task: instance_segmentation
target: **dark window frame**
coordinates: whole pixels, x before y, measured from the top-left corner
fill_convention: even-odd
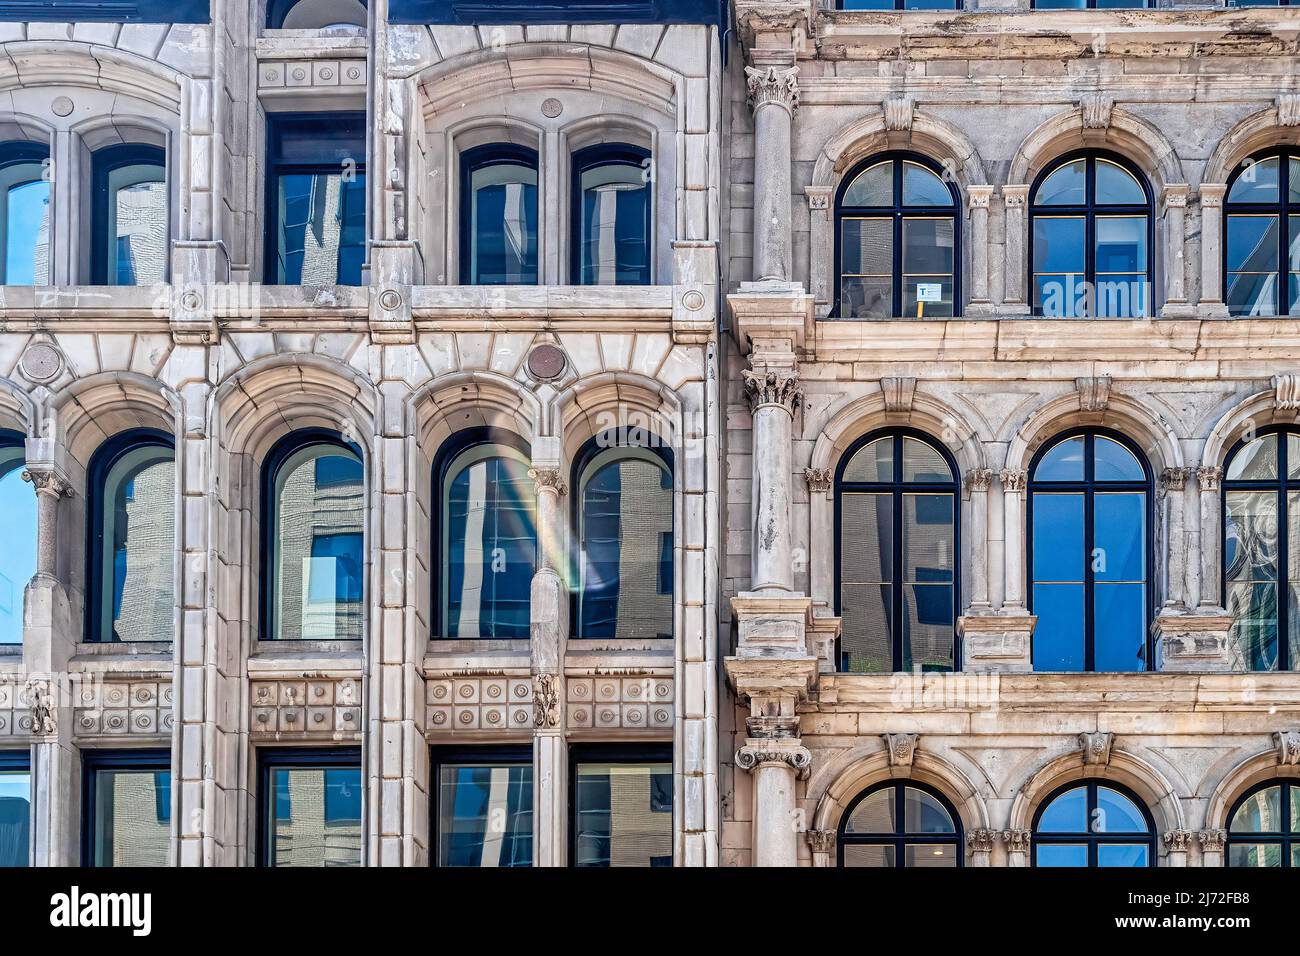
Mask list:
[[[163,170],[163,183],[168,194],[166,208],[168,238],[171,234],[171,185],[165,148],[146,144],[120,144],[102,148],[91,153],[92,179],[91,251],[91,285],[119,285],[109,281],[107,252],[105,246],[109,204],[113,198],[109,193],[109,180],[111,172],[124,167],[139,165],[155,165]],[[169,274],[169,263],[164,263],[164,281]]]
[[[172,772],[171,752],[168,748],[88,750],[81,750],[81,866],[94,867],[94,854],[96,834],[95,809],[98,783],[97,776],[100,771],[111,771]],[[171,815],[174,816],[178,788],[171,785]]]
[[[1092,309],[1096,312],[1096,221],[1099,216],[1146,216],[1146,279],[1150,293],[1145,315],[1052,317],[1063,321],[1126,320],[1152,318],[1158,311],[1155,271],[1156,259],[1154,194],[1147,175],[1138,165],[1122,155],[1106,149],[1088,148],[1068,152],[1054,159],[1039,172],[1030,187],[1026,209],[1027,228],[1026,249],[1028,296],[1032,316],[1043,317],[1042,309],[1037,303],[1037,286],[1034,268],[1034,222],[1036,218],[1082,217],[1084,221],[1084,280],[1093,291]],[[1113,163],[1134,177],[1146,197],[1146,204],[1099,204],[1095,202],[1096,164],[1098,159]],[[1040,186],[1057,170],[1080,159],[1085,159],[1085,202],[1081,205],[1041,205],[1036,201]]]
[[[569,745],[568,790],[568,868],[576,868],[577,808],[577,792],[578,766],[583,763],[638,764],[668,763],[675,782],[678,768],[671,743],[654,744],[650,743],[622,744],[602,743],[575,743]],[[674,827],[679,809],[674,801],[673,820]]]
[[[1252,318],[1247,314],[1235,314],[1231,312],[1228,297],[1229,286],[1228,231],[1230,217],[1234,215],[1275,215],[1278,219],[1278,270],[1272,275],[1278,280],[1277,293],[1277,310],[1273,317],[1283,319],[1296,317],[1289,315],[1290,272],[1289,268],[1290,216],[1300,216],[1300,202],[1290,202],[1290,159],[1300,160],[1300,146],[1283,145],[1257,151],[1236,166],[1227,183],[1223,197],[1221,256],[1221,299],[1231,318]],[[1254,164],[1272,158],[1278,158],[1278,198],[1276,202],[1253,203],[1229,200],[1233,187],[1242,174]],[[1250,4],[1265,7],[1273,4]]]
[[[366,513],[369,509],[369,480],[366,457],[361,446],[345,439],[339,431],[313,427],[293,431],[279,440],[268,453],[261,465],[259,478],[260,566],[258,623],[257,640],[292,645],[317,639],[282,639],[273,633],[275,590],[274,572],[279,549],[275,525],[279,504],[275,500],[275,485],[279,470],[292,455],[305,448],[318,445],[331,446],[354,454],[361,460]],[[370,544],[363,521],[363,556],[367,557],[362,569],[362,606],[364,616],[369,617],[365,607],[368,591],[368,572],[370,564],[366,549]],[[344,646],[357,643],[357,639],[335,638],[332,642]]]
[[[336,173],[340,170],[339,162],[292,162],[279,159],[276,155],[284,141],[310,141],[312,126],[333,121],[359,121],[361,126],[360,148],[355,159],[355,173],[367,176],[367,144],[365,132],[368,128],[366,113],[362,110],[334,110],[317,112],[302,111],[266,113],[266,140],[264,176],[263,280],[266,285],[282,286],[287,284],[279,282],[279,231],[281,226],[278,199],[280,178],[285,175],[316,175]],[[363,247],[368,251],[370,223],[367,219],[363,233]]]
[[[515,450],[531,462],[531,445],[513,431],[496,426],[475,426],[457,431],[443,442],[436,453],[432,471],[434,500],[431,507],[432,595],[431,626],[430,633],[432,641],[449,640],[493,640],[497,638],[453,638],[443,633],[446,624],[443,603],[442,584],[447,571],[445,564],[447,558],[441,538],[445,521],[443,506],[445,484],[451,467],[463,452],[482,445],[505,445]]]
[[[255,807],[256,831],[255,866],[270,867],[269,856],[271,846],[270,831],[272,814],[267,812],[268,803],[276,797],[271,782],[272,770],[294,768],[352,769],[354,764],[361,776],[362,824],[361,845],[364,852],[366,839],[367,805],[367,783],[360,747],[324,747],[302,746],[298,747],[259,747],[256,751],[257,794]]]
[[[530,147],[512,143],[496,142],[464,149],[459,153],[459,201],[458,205],[459,227],[458,271],[461,285],[478,285],[471,272],[472,265],[471,246],[474,240],[471,230],[473,201],[472,176],[475,171],[495,165],[513,165],[531,169],[538,177],[539,191],[537,231],[538,252],[537,283],[516,283],[524,287],[544,284],[540,244],[542,231],[540,194],[541,170],[538,151]]]
[[[1151,633],[1151,624],[1155,616],[1155,574],[1154,481],[1151,465],[1145,453],[1136,443],[1120,432],[1103,427],[1081,426],[1054,434],[1034,453],[1027,471],[1025,498],[1026,519],[1025,548],[1026,607],[1032,615],[1034,597],[1034,495],[1036,491],[1083,493],[1084,502],[1084,669],[1078,673],[1095,673],[1095,613],[1093,605],[1095,578],[1091,559],[1095,539],[1094,502],[1097,491],[1141,491],[1145,493],[1144,642],[1145,667],[1139,671],[1107,672],[1101,673],[1138,673],[1154,671],[1154,643]],[[1033,476],[1041,460],[1048,452],[1066,440],[1080,436],[1085,438],[1085,475],[1082,481],[1039,481]],[[1115,441],[1133,454],[1145,476],[1145,482],[1094,480],[1094,439],[1099,436]],[[1033,659],[1033,640],[1031,636],[1031,666]]]
[[[165,24],[182,23],[206,24],[211,22],[210,5],[207,1],[183,0],[179,3],[162,0],[57,0],[53,3],[30,0],[4,0],[0,5],[0,21],[60,22],[157,23]]]
[[[658,435],[637,427],[619,426],[587,439],[576,454],[571,469],[569,487],[574,490],[570,498],[570,580],[574,582],[569,594],[570,638],[585,640],[609,640],[618,638],[584,638],[580,631],[582,541],[581,536],[582,510],[584,489],[580,482],[585,468],[597,455],[614,448],[636,448],[652,453],[662,461],[673,484],[673,541],[675,550],[680,535],[676,526],[677,500],[675,458],[672,448]],[[671,571],[670,585],[675,585],[676,566],[674,561]],[[673,595],[674,623],[676,618],[674,589],[670,586],[668,594]]]
[[[92,456],[88,472],[87,488],[89,488],[86,533],[86,596],[83,619],[84,643],[120,643],[102,633],[102,603],[105,599],[102,583],[104,568],[103,554],[105,522],[111,504],[105,501],[104,484],[113,467],[127,454],[139,447],[158,447],[170,449],[175,463],[175,440],[171,434],[155,428],[138,428],[119,433],[101,444]],[[174,634],[165,640],[174,641]]]
[[[1279,831],[1241,831],[1234,833],[1232,823],[1237,813],[1249,798],[1260,792],[1275,787],[1280,787],[1280,816],[1284,825],[1289,825],[1293,812],[1293,800],[1300,800],[1300,778],[1290,777],[1274,777],[1260,782],[1248,788],[1233,803],[1225,819],[1225,846],[1223,860],[1223,867],[1231,867],[1231,846],[1236,845],[1275,845],[1280,847],[1280,868],[1292,868],[1292,855],[1296,847],[1300,847],[1300,832],[1292,832],[1286,829]]]
[[[906,868],[904,849],[907,844],[953,845],[956,868],[965,867],[965,847],[962,821],[952,802],[939,790],[931,785],[908,778],[879,781],[861,791],[846,808],[837,827],[836,840],[836,867],[844,868],[844,852],[846,845],[889,845],[894,851],[894,868]],[[935,798],[949,815],[956,830],[952,833],[906,833],[905,794],[907,788],[914,788]],[[877,793],[887,789],[893,790],[895,830],[893,834],[847,833],[846,828],[857,805]]]
[[[1275,479],[1228,479],[1228,470],[1237,454],[1250,442],[1245,436],[1237,440],[1224,458],[1223,476],[1219,496],[1220,524],[1220,594],[1226,608],[1228,596],[1227,563],[1228,524],[1227,502],[1230,491],[1276,491],[1277,529],[1278,564],[1276,581],[1278,605],[1277,612],[1277,653],[1278,667],[1274,670],[1252,670],[1247,673],[1287,673],[1300,669],[1300,660],[1291,661],[1289,599],[1287,584],[1289,572],[1289,519],[1288,492],[1300,492],[1300,478],[1288,478],[1289,465],[1287,436],[1300,437],[1300,427],[1288,425],[1271,425],[1257,429],[1254,433],[1255,439],[1277,434],[1277,452],[1275,460],[1279,476]]]
[[[1037,867],[1037,851],[1040,844],[1055,845],[1085,845],[1088,858],[1088,868],[1097,868],[1098,847],[1103,844],[1131,845],[1141,843],[1147,846],[1147,869],[1157,866],[1157,850],[1154,820],[1145,802],[1128,787],[1105,778],[1075,779],[1056,788],[1040,801],[1032,817],[1029,866]],[[1115,791],[1130,800],[1142,815],[1147,827],[1146,833],[1114,832],[1100,833],[1090,830],[1079,833],[1055,832],[1040,834],[1039,826],[1042,815],[1056,799],[1066,793],[1082,787],[1087,787],[1085,820],[1090,824],[1098,805],[1097,790],[1099,786]]]
[[[439,860],[441,849],[441,833],[439,829],[441,802],[441,770],[446,765],[489,767],[506,766],[527,766],[533,769],[533,754],[531,745],[527,744],[474,746],[456,745],[435,745],[430,747],[430,771],[429,832],[431,836],[428,866],[438,868],[443,868]],[[535,866],[536,832],[534,815],[533,845]]]
[[[854,164],[842,178],[835,194],[833,210],[834,252],[834,285],[831,317],[854,321],[884,321],[909,318],[901,313],[903,301],[903,218],[949,218],[954,224],[952,318],[960,318],[963,313],[962,273],[963,269],[962,225],[964,220],[962,194],[950,177],[945,179],[945,169],[941,164],[920,153],[904,150],[888,150],[875,153]],[[866,317],[851,319],[842,315],[843,261],[842,257],[843,221],[846,216],[853,218],[890,218],[892,222],[892,298],[894,315],[885,317]],[[892,202],[891,206],[843,206],[843,197],[862,172],[885,161],[893,162]],[[937,175],[948,189],[954,202],[949,207],[904,205],[902,197],[904,168],[906,162],[914,163]]]
[[[646,171],[652,154],[648,149],[626,143],[609,143],[596,145],[577,150],[571,154],[569,255],[570,281],[573,285],[598,285],[583,282],[582,254],[583,250],[582,230],[583,193],[580,186],[582,174],[589,170],[606,166],[619,165]],[[627,285],[649,285],[653,280],[653,231],[655,194],[653,177],[647,177],[645,182],[648,194],[645,206],[644,228],[645,266],[642,281],[635,283],[621,283]]]
[[[845,492],[890,494],[895,537],[891,544],[895,579],[890,585],[892,619],[896,624],[891,635],[892,673],[902,672],[903,648],[902,618],[899,613],[903,600],[903,498],[907,492],[951,493],[953,500],[953,666],[951,671],[932,673],[956,673],[962,669],[962,650],[956,630],[956,621],[961,609],[962,566],[961,531],[962,477],[957,461],[945,445],[922,430],[910,427],[887,427],[868,432],[853,442],[840,457],[835,469],[833,488],[835,614],[842,615],[842,497]],[[890,482],[845,482],[843,473],[857,452],[871,443],[882,438],[894,438],[894,471]],[[953,477],[951,482],[932,482],[902,481],[904,437],[920,441],[940,455],[949,467]],[[843,662],[842,638],[837,638],[835,666],[838,673]]]

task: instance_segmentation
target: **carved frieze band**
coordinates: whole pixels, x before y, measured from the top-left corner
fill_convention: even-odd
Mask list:
[[[361,687],[358,679],[346,678],[307,680],[255,680],[251,687],[251,733],[256,736],[268,735],[336,738],[340,735],[359,735],[361,731]]]
[[[173,690],[170,682],[94,682],[84,683],[78,688],[73,718],[74,732],[77,737],[132,735],[169,735],[174,725]]]
[[[673,727],[675,689],[672,677],[638,676],[570,678],[566,686],[566,725],[571,730],[599,729],[662,730]]]
[[[428,680],[426,684],[426,727],[428,732],[439,734],[487,731],[532,732],[535,720],[535,692],[533,679],[526,677],[510,678],[496,677],[492,678],[453,678]]]

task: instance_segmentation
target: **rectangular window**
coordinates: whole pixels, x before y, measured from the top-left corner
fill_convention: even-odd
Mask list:
[[[361,269],[365,254],[365,114],[361,112],[273,114],[268,118],[268,150],[266,194],[265,281],[270,284],[320,286],[361,284]]]
[[[82,755],[83,779],[82,802],[82,865],[100,867],[168,866],[171,813],[171,780],[170,753],[166,750],[131,750],[127,751],[85,751]]]
[[[574,747],[571,751],[571,816],[570,859],[574,867],[599,867],[672,866],[672,754],[670,746],[639,748],[594,745]]]
[[[432,751],[433,783],[432,819],[436,842],[435,865],[447,867],[531,867],[533,858],[533,776],[530,747],[457,749],[436,748]]]
[[[25,751],[0,751],[0,868],[13,867],[24,867],[29,864],[30,786],[29,754]]]
[[[103,0],[0,0],[0,21],[51,22],[67,23],[86,22],[143,23],[209,23],[209,0],[114,0],[110,3]]]
[[[263,749],[258,752],[258,862],[259,866],[290,867],[355,866],[361,865],[362,827],[362,786],[361,757],[359,748],[297,749]]]

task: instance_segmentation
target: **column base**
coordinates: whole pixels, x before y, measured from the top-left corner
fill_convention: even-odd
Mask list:
[[[1031,640],[1037,617],[1023,613],[1015,615],[1000,614],[982,615],[967,614],[957,618],[957,633],[962,642],[963,672],[1023,673],[1032,671]]]
[[[731,599],[732,608],[737,620],[739,634],[738,657],[793,658],[806,658],[808,654],[805,633],[814,627],[811,598],[797,592],[761,591],[740,592]]]
[[[1159,669],[1165,672],[1229,672],[1233,669],[1229,646],[1229,634],[1234,618],[1221,608],[1203,608],[1194,613],[1161,613],[1152,624],[1156,644]]]

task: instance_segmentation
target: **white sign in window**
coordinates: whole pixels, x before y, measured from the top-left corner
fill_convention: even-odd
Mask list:
[[[942,302],[942,283],[918,283],[916,287],[916,298],[918,302]]]

